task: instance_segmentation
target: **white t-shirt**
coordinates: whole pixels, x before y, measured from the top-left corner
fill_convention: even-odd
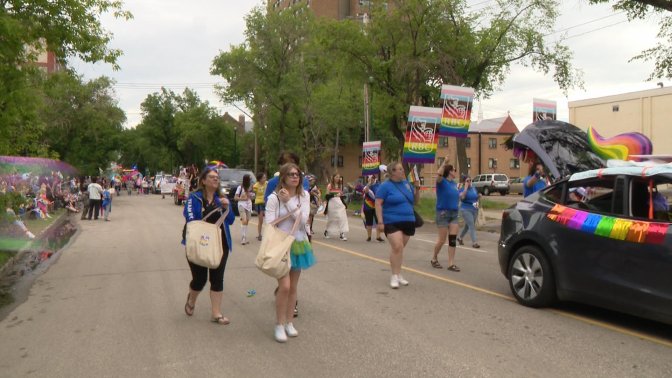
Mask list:
[[[254,195],[252,190],[251,190],[247,192],[247,199],[245,200],[239,200],[238,203],[238,207],[246,210],[251,212],[252,210],[252,198]],[[237,189],[235,195],[240,197],[244,192],[243,186],[241,184]]]
[[[102,199],[103,187],[96,183],[90,183],[87,188],[89,195],[89,199],[98,200]]]
[[[294,215],[302,217],[294,235],[296,241],[300,241],[307,240],[306,225],[308,221],[310,210],[309,194],[304,190],[300,199],[296,196],[292,196],[287,203],[281,204],[276,194],[270,195],[267,200],[264,220],[266,224],[270,224],[276,219],[285,216],[288,212],[293,212]],[[278,224],[278,228],[286,232],[290,233],[296,219],[293,215]],[[296,212],[297,207],[301,210]]]

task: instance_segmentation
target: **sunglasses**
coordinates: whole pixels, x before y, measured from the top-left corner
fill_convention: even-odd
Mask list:
[[[300,173],[296,172],[291,172],[286,175],[289,177],[296,177],[296,178],[300,177]]]
[[[219,179],[219,176],[215,175],[207,175],[206,177],[209,179]]]

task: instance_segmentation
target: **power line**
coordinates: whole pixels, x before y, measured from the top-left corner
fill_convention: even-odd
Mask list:
[[[628,20],[623,20],[618,22],[611,24],[598,28],[574,35],[561,39],[563,41],[573,38],[574,38],[597,31],[628,22]]]
[[[621,14],[625,13],[625,11],[620,11],[622,12],[613,13],[613,14],[601,17],[581,23],[566,28],[551,32],[543,36],[545,37],[562,32],[569,30],[592,23],[608,18],[620,15]]]

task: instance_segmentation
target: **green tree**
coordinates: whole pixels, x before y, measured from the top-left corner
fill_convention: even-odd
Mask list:
[[[589,0],[591,4],[604,3],[613,3],[612,8],[616,11],[626,11],[629,20],[640,19],[660,19],[656,21],[660,26],[657,36],[659,40],[656,46],[644,50],[629,61],[653,61],[654,68],[647,80],[652,80],[662,78],[672,79],[672,73],[672,37],[672,1],[666,0]]]
[[[65,62],[68,58],[77,57],[87,62],[107,62],[118,68],[117,61],[121,51],[108,47],[112,35],[101,26],[100,19],[101,14],[110,13],[115,17],[129,19],[132,15],[122,8],[122,2],[117,0],[62,0],[58,1],[44,0],[0,0],[0,141],[0,153],[7,154],[38,155],[47,156],[50,151],[40,142],[45,125],[39,120],[39,96],[35,87],[41,72],[29,63],[35,61],[39,53],[45,50],[52,51],[60,61]]]

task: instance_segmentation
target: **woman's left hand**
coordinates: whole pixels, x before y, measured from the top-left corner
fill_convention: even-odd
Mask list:
[[[225,208],[229,206],[229,199],[226,197],[222,197],[221,200],[221,204],[222,208]]]

